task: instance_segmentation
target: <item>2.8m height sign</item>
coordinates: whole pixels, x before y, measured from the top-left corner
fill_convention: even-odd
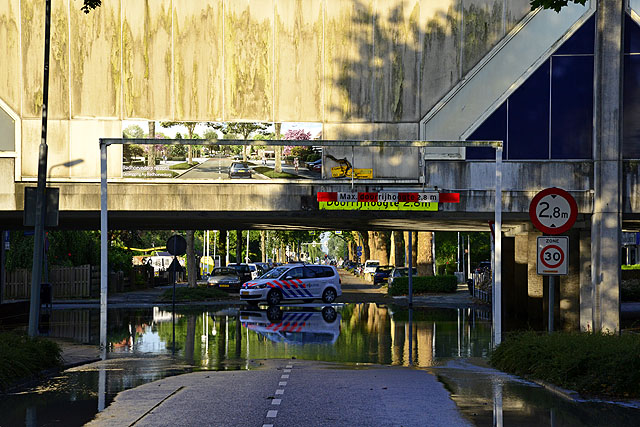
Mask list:
[[[564,233],[572,227],[576,220],[578,209],[574,198],[566,191],[562,189],[553,187],[555,188],[548,188],[538,193],[531,202],[529,210],[530,218],[534,226],[543,233],[555,235]]]

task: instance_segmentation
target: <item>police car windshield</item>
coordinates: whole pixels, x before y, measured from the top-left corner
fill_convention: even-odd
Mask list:
[[[291,267],[287,267],[281,266],[272,269],[260,277],[262,279],[275,279],[280,277],[283,273],[287,271]]]

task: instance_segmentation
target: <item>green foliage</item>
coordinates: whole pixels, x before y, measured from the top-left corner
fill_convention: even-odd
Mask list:
[[[586,2],[586,0],[530,0],[531,10],[534,10],[541,6],[544,9],[551,9],[559,13],[563,7],[567,6],[570,1],[579,4],[584,5]]]
[[[280,178],[298,178],[298,176],[294,174],[292,174],[285,172],[278,173],[273,170],[272,168],[266,167],[260,166],[262,167],[257,167],[253,169],[256,172],[266,176],[273,179]]]
[[[632,265],[622,265],[621,268],[623,270],[640,270],[640,264],[636,264]]]
[[[329,239],[327,243],[328,251],[329,254],[337,258],[348,259],[348,246],[346,240],[340,237],[342,236],[333,234]]]
[[[178,158],[184,158],[187,154],[187,147],[183,145],[170,145],[168,148],[168,153],[169,157]]]
[[[184,170],[189,169],[194,166],[192,165],[194,164],[190,164],[187,162],[183,162],[185,163],[181,163],[169,166],[169,169],[174,170]]]
[[[208,122],[206,126],[219,131],[225,136],[230,134],[241,135],[244,139],[248,139],[250,135],[266,134],[270,124],[257,122],[226,122],[220,123],[212,122]]]
[[[47,369],[62,367],[61,351],[60,347],[54,342],[40,338],[30,338],[25,335],[21,335],[14,333],[0,333],[0,389],[5,390],[19,381],[34,376]]]
[[[457,270],[456,266],[457,256],[457,232],[435,232],[436,260],[438,274],[450,274]],[[471,264],[473,268],[481,261],[490,259],[491,250],[490,247],[490,232],[471,232],[469,233],[461,233],[465,238],[465,250],[466,248],[466,241],[467,235],[470,239],[471,245]]]
[[[507,335],[505,340],[493,352],[490,359],[491,365],[501,370],[528,378],[544,381],[585,394],[636,398],[640,396],[640,335],[619,335],[595,333],[563,333],[545,334],[529,331]]]
[[[186,302],[187,301],[197,301],[220,300],[230,299],[229,293],[213,287],[198,287],[194,288],[182,287],[176,289],[176,301]],[[173,295],[173,290],[169,289],[160,296],[160,301],[172,301]]]
[[[457,278],[454,276],[417,276],[412,278],[413,284],[413,290],[414,294],[427,293],[452,293],[457,291]],[[398,277],[393,280],[392,286],[389,287],[388,292],[390,296],[404,295],[408,294],[408,277]]]
[[[139,126],[137,125],[131,125],[129,126],[123,130],[123,138],[132,139],[140,138],[144,138],[145,136],[144,130]]]

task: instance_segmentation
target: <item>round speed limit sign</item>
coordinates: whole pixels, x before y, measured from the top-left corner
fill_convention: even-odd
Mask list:
[[[537,274],[542,275],[568,275],[568,260],[569,238],[566,236],[543,236],[537,238]]]
[[[556,235],[564,233],[572,227],[576,220],[578,211],[575,199],[565,190],[558,188],[547,188],[536,195],[530,203],[529,212],[530,218],[534,226],[543,233]]]

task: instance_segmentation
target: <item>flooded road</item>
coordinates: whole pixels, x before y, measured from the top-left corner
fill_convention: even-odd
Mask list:
[[[464,416],[477,425],[636,425],[640,410],[610,404],[571,402],[536,385],[503,374],[487,367],[485,361],[490,351],[491,325],[488,311],[469,309],[416,308],[411,311],[392,306],[365,303],[327,306],[312,305],[253,308],[225,306],[180,309],[176,312],[175,331],[171,313],[164,308],[109,309],[109,359],[71,369],[27,391],[5,396],[0,401],[1,425],[82,425],[111,403],[118,392],[169,376],[199,370],[249,370],[256,366],[255,360],[291,358],[352,364],[372,364],[410,366],[432,372],[446,385]],[[49,335],[85,343],[98,344],[99,317],[97,309],[60,309],[52,311],[49,325]]]

